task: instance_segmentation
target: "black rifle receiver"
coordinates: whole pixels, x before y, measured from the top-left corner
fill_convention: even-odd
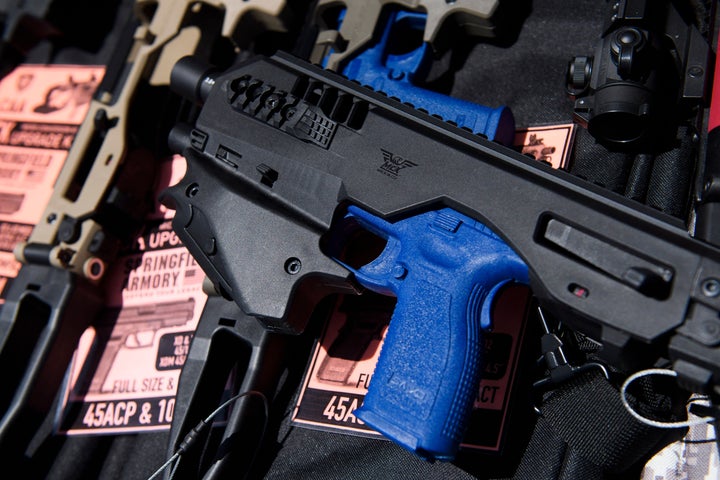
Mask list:
[[[177,125],[170,134],[171,149],[186,156],[188,167],[185,178],[162,194],[163,203],[176,211],[172,226],[218,289],[273,331],[302,332],[312,303],[327,292],[352,289],[353,276],[326,253],[326,234],[350,204],[391,223],[446,206],[483,223],[500,236],[529,266],[530,285],[541,306],[559,320],[603,344],[601,355],[620,369],[629,371],[651,367],[660,359],[670,359],[683,387],[720,398],[720,248],[693,238],[679,220],[530,159],[516,151],[490,141],[280,51],[272,57],[255,57],[220,75],[206,75],[207,69],[187,57],[176,64],[171,83],[177,91],[204,104],[194,125]]]

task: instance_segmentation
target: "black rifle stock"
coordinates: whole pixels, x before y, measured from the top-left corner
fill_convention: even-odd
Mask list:
[[[531,288],[541,306],[563,322],[603,344],[602,355],[620,369],[633,370],[652,366],[661,358],[669,359],[682,387],[711,395],[716,402],[720,392],[720,287],[720,249],[692,237],[681,221],[533,160],[513,150],[480,137],[279,51],[274,57],[256,57],[224,73],[207,77],[192,59],[176,64],[172,83],[179,92],[204,103],[194,125],[179,125],[170,133],[170,148],[186,157],[189,167],[183,179],[164,193],[162,202],[176,211],[172,226],[220,292],[232,299],[248,314],[259,318],[271,330],[295,333],[303,330],[313,303],[328,293],[355,289],[351,272],[335,262],[327,250],[327,234],[348,205],[354,205],[390,223],[446,206],[485,224],[495,232],[528,264]]]

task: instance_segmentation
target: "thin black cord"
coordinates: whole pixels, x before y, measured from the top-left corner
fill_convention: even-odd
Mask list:
[[[700,444],[713,443],[717,441],[717,438],[713,437],[714,438],[711,438],[696,440],[681,439],[680,442],[687,444]]]
[[[173,467],[171,471],[169,476],[169,480],[172,480],[174,477],[180,464],[180,455],[177,455],[177,458]]]
[[[174,462],[176,462],[171,471],[170,480],[172,479],[179,465],[182,454],[195,442],[199,433],[209,424],[212,419],[231,404],[241,398],[252,395],[260,397],[263,402],[265,414],[265,421],[261,438],[265,436],[264,435],[269,415],[269,406],[266,396],[261,392],[254,390],[251,390],[237,394],[224,402],[196,426],[187,434],[174,454],[147,479],[153,480]]]
[[[163,471],[175,460],[179,460],[180,454],[176,452],[159,468],[148,478],[148,480],[152,480],[158,476]]]

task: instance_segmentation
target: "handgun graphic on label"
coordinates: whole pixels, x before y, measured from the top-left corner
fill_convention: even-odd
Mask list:
[[[339,313],[344,314],[345,320],[336,337],[328,349],[327,355],[323,359],[318,370],[317,377],[320,381],[341,385],[347,385],[355,367],[359,361],[374,356],[389,323],[395,301],[394,297],[368,294],[364,297],[346,296],[339,307]],[[375,347],[371,348],[374,340]]]
[[[154,345],[157,332],[162,328],[182,326],[190,321],[193,317],[195,302],[194,297],[190,297],[185,300],[108,309],[98,320],[95,326],[96,336],[87,361],[83,368],[83,375],[91,375],[92,377],[86,392],[91,394],[104,393],[103,387],[110,371],[121,348],[148,348]],[[87,385],[87,382],[82,382],[77,386]]]

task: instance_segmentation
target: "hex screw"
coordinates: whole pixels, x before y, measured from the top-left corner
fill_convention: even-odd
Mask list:
[[[707,297],[717,297],[720,293],[720,281],[715,278],[709,278],[704,280],[701,287],[702,289],[702,293]]]
[[[703,68],[699,66],[693,66],[688,69],[688,75],[692,78],[696,78],[702,76],[704,72]]]
[[[193,185],[188,186],[186,190],[186,196],[191,198],[195,196],[199,193],[199,185],[195,184],[191,184]]]
[[[278,105],[280,100],[278,96],[276,95],[272,95],[267,98],[266,103],[266,107],[270,109],[275,109]]]
[[[288,274],[293,275],[299,273],[302,267],[301,261],[298,258],[292,257],[285,262],[285,270]]]

